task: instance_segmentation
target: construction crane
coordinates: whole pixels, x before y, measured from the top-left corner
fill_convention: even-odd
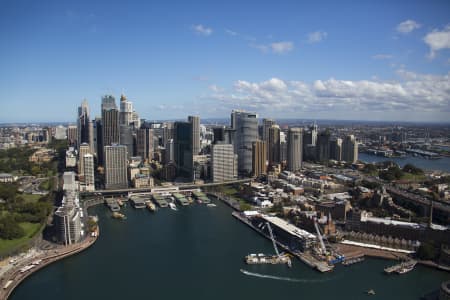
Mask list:
[[[322,236],[319,229],[318,224],[316,219],[314,219],[314,224],[318,237],[321,247],[322,251],[322,254],[326,255],[327,252],[326,249]]]
[[[277,256],[280,257],[280,254],[277,247],[276,243],[271,226],[269,222],[266,222],[265,226],[262,228],[264,228],[266,225],[269,231],[270,237],[273,244],[273,246]]]

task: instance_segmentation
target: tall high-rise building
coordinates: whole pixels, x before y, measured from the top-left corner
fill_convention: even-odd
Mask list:
[[[269,128],[276,124],[274,120],[272,119],[263,118],[262,131],[262,140],[266,142],[266,145],[269,145]],[[267,147],[267,156],[270,161],[269,147]]]
[[[94,136],[95,154],[96,152],[98,164],[102,166],[104,165],[104,158],[103,160],[104,155],[103,150],[104,152],[103,145],[103,130],[102,121],[101,117],[96,117],[94,121],[93,120],[94,127],[93,125]]]
[[[213,138],[212,144],[214,144],[223,143],[225,140],[225,127],[223,126],[214,126],[213,128],[212,126]]]
[[[94,165],[94,156],[89,153],[84,155],[83,159],[84,169],[84,181],[85,189],[88,191],[94,191],[95,189]]]
[[[188,179],[193,181],[193,160],[192,137],[192,123],[188,122],[175,122],[174,135],[174,157],[177,169],[177,175]]]
[[[114,96],[107,95],[102,98],[102,147],[113,145],[111,144],[118,144],[120,141],[119,116],[119,112],[116,105]]]
[[[267,139],[266,144],[268,148],[268,155],[269,165],[274,165],[280,163],[280,130],[279,126],[274,124],[270,127],[269,127]]]
[[[302,152],[303,148],[302,138],[303,140],[303,130],[300,128],[290,128],[288,132],[287,145],[287,170],[292,171],[296,171],[300,169],[302,165],[302,160],[303,156]]]
[[[120,105],[119,124],[122,125],[129,125],[133,120],[133,107],[132,102],[128,101],[125,95],[123,93],[120,98]]]
[[[174,161],[174,143],[173,139],[169,139],[165,145],[165,163],[167,164]]]
[[[310,128],[311,136],[311,144],[315,146],[317,145],[318,133],[318,126],[315,122]]]
[[[78,107],[78,120],[77,118],[78,136],[77,144],[78,148],[81,144],[85,143],[89,144],[90,142],[90,136],[89,123],[90,125],[89,108],[88,103],[86,99],[84,99],[80,107]]]
[[[259,176],[262,174],[266,174],[267,170],[267,168],[266,164],[267,158],[266,154],[267,152],[266,147],[266,143],[265,141],[257,140],[252,143],[252,172],[253,176]]]
[[[136,147],[137,147],[136,151],[138,156],[141,156],[144,161],[146,161],[150,162],[153,158],[154,147],[153,138],[153,129],[149,128],[141,128],[137,130],[136,141]]]
[[[228,181],[237,179],[237,156],[234,152],[233,145],[229,144],[219,144],[212,145],[211,158],[211,164],[212,178],[213,182],[217,182]]]
[[[252,147],[253,143],[258,139],[258,120],[256,114],[243,111],[233,111],[232,116],[233,120],[232,120],[235,131],[234,144],[235,153],[238,155],[238,171],[244,175],[248,175],[252,173]]]
[[[342,160],[352,163],[356,163],[358,159],[358,144],[354,135],[349,135],[344,138],[342,145]]]
[[[104,146],[105,162],[105,189],[115,189],[126,188],[128,187],[127,170],[127,147],[122,145],[118,145],[114,144],[109,146]]]
[[[329,152],[330,148],[330,132],[327,130],[320,132],[317,139],[316,150],[316,160],[320,162],[327,162],[330,158]]]
[[[71,146],[76,147],[78,148],[77,144],[78,138],[78,127],[74,125],[69,125],[67,129],[67,133],[68,145]]]
[[[124,124],[120,125],[120,144],[125,146],[127,147],[128,159],[132,156],[134,156],[134,134],[133,129],[131,125],[127,125]]]
[[[330,140],[330,159],[341,161],[342,159],[342,140],[341,138],[338,138]]]
[[[84,159],[85,155],[90,153],[90,148],[89,144],[85,143],[83,143],[79,146],[78,161],[78,174],[82,181],[84,181]]]
[[[198,155],[201,149],[200,142],[200,118],[197,116],[188,116],[188,120],[192,125],[192,150],[194,155]]]

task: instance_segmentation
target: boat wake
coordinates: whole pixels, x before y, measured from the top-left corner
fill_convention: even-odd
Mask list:
[[[250,272],[246,270],[240,268],[240,272],[248,276],[252,276],[262,278],[278,280],[285,281],[293,282],[308,283],[319,283],[324,282],[329,280],[331,279],[306,279],[296,278],[284,277],[269,275],[257,273]]]

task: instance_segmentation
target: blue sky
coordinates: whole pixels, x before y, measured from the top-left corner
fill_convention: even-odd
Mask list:
[[[123,91],[143,119],[183,118],[189,114],[198,114],[202,117],[227,117],[233,107],[255,111],[262,117],[288,118],[420,121],[450,121],[450,1],[304,1],[175,1],[40,1],[0,0],[0,96],[1,101],[0,122],[51,121],[74,121],[78,104],[85,98],[89,101],[92,116],[98,115],[102,94],[112,94],[118,99]]]

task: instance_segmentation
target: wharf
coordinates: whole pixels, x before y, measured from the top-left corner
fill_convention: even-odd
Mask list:
[[[112,198],[108,199],[105,199],[105,202],[108,207],[109,207],[112,212],[116,212],[120,211],[120,207],[116,199]]]
[[[305,252],[295,251],[291,250],[288,246],[283,244],[278,241],[275,241],[279,247],[280,247],[285,251],[291,254],[296,257],[309,266],[323,273],[333,270],[334,266],[331,266],[324,262],[318,260],[311,255]],[[232,214],[233,216],[253,229],[271,241],[271,238],[261,230],[253,225],[247,218],[243,216],[238,212],[234,211]]]
[[[342,263],[342,265],[347,266],[351,265],[364,261],[364,259],[365,259],[363,254],[361,254],[361,255],[349,258],[346,258]]]
[[[158,205],[160,207],[167,207],[168,205],[168,203],[163,196],[157,194],[153,194],[152,196],[154,200]]]

